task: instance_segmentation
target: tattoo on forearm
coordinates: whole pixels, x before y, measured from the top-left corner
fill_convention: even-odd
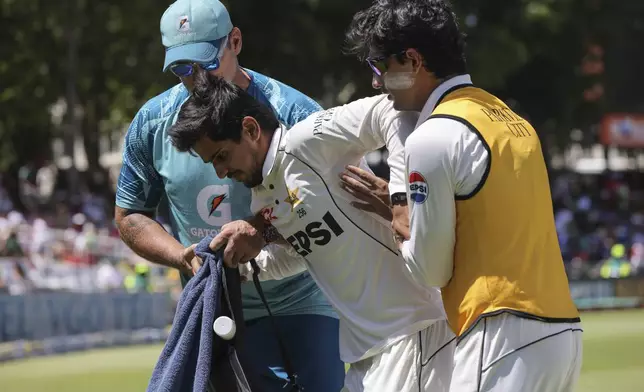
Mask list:
[[[169,234],[159,223],[155,221],[153,213],[117,209],[116,216],[120,236],[123,242],[133,251],[138,255],[151,262],[175,268],[183,269],[186,266],[184,260],[178,258],[180,252],[184,247]]]
[[[127,245],[132,246],[136,241],[139,236],[142,232],[144,228],[152,224],[157,223],[145,216],[140,216],[130,215],[126,217],[125,216],[123,224],[119,231],[121,238]]]

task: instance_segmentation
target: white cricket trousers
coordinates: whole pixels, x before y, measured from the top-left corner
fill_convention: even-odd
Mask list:
[[[580,323],[550,323],[521,317],[508,313],[482,318],[457,344],[454,357],[454,372],[452,378],[450,391],[457,392],[573,392],[577,383],[582,363],[582,329]]]
[[[442,320],[387,347],[376,355],[351,364],[345,378],[345,384],[342,391],[351,392],[447,392],[451,381],[454,351],[456,339],[446,320]]]

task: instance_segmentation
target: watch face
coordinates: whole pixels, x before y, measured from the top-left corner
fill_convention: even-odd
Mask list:
[[[406,193],[396,193],[392,195],[391,196],[391,200],[392,204],[402,204],[407,202],[407,197]]]

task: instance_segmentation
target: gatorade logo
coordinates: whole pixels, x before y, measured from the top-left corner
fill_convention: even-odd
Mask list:
[[[197,212],[203,221],[209,226],[220,227],[232,220],[232,215],[231,206],[228,202],[226,195],[229,194],[229,185],[210,185],[203,188],[197,195],[196,206]]]
[[[427,183],[425,179],[419,172],[414,171],[410,173],[409,180],[410,199],[414,202],[420,204],[424,203],[426,201],[428,194],[428,187]]]
[[[188,16],[184,15],[179,18],[179,26],[178,30],[181,32],[186,32],[190,30],[190,24]]]
[[[211,202],[210,212],[210,216],[212,216],[222,202],[226,199],[227,195],[226,194],[222,194],[214,197]]]

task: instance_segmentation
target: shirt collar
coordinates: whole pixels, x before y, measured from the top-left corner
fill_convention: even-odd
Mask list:
[[[438,85],[438,87],[431,93],[422,110],[419,118],[416,124],[416,128],[419,126],[429,118],[437,105],[447,93],[457,87],[462,86],[472,85],[472,81],[469,74],[463,74],[451,78]]]
[[[263,164],[262,170],[263,180],[265,181],[271,173],[276,161],[276,156],[281,142],[283,131],[283,125],[280,125],[275,131],[272,137],[270,145]]]

